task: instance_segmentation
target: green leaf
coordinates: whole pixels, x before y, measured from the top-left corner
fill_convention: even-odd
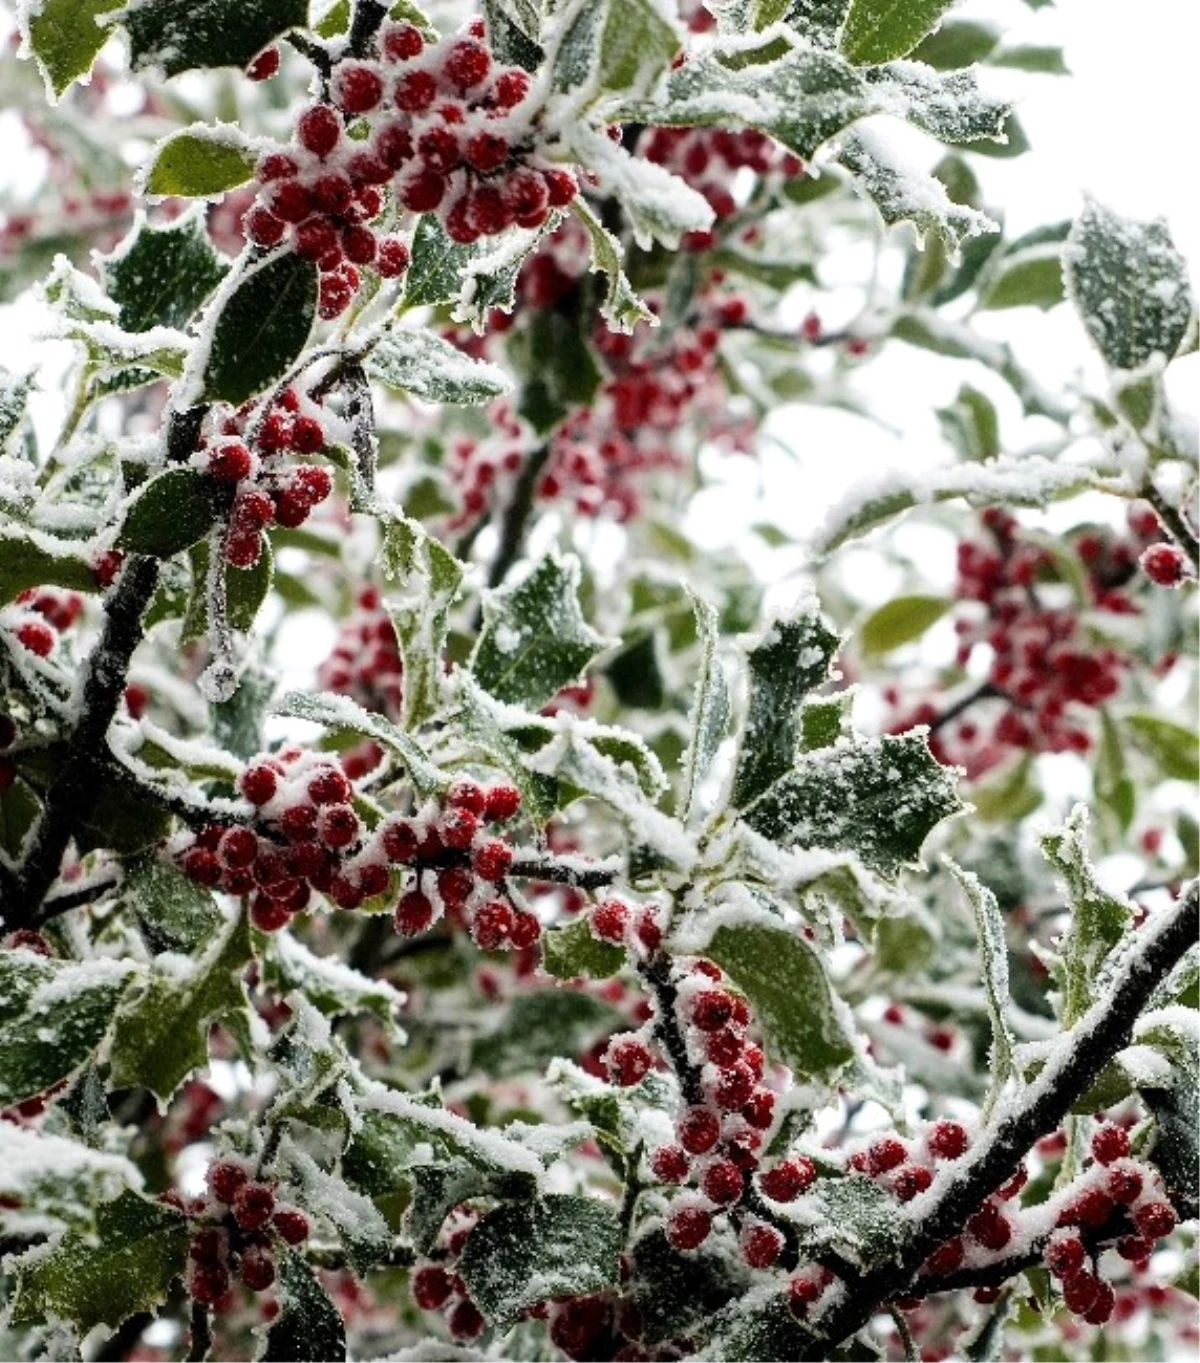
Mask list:
[[[894,598],[877,609],[864,621],[858,632],[858,638],[864,654],[869,658],[877,658],[919,638],[955,604],[948,598],[917,595]]]
[[[432,762],[419,744],[384,718],[369,712],[348,698],[340,695],[291,692],[282,698],[274,708],[276,714],[308,720],[336,731],[347,731],[371,738],[400,755],[419,798],[427,798],[446,787],[448,779]]]
[[[989,65],[1052,75],[1067,75],[1072,74],[1066,64],[1062,47],[1050,45],[1017,45],[1010,47],[1002,47],[992,52],[988,60]]]
[[[1123,717],[1122,723],[1135,745],[1154,761],[1164,777],[1194,783],[1200,779],[1200,739],[1195,731],[1147,712],[1137,712]]]
[[[166,951],[192,953],[203,946],[226,921],[209,891],[187,877],[171,863],[154,856],[138,858],[126,871],[121,888],[122,902],[131,908],[153,954]]]
[[[1063,301],[1064,291],[1061,251],[1055,243],[1045,243],[1015,252],[1011,251],[996,260],[988,272],[982,287],[980,305],[985,308],[996,309],[1024,306],[1034,306],[1045,311]]]
[[[546,434],[575,407],[589,405],[600,386],[603,377],[590,348],[582,318],[559,310],[537,309],[522,339],[520,353],[524,377],[518,410],[540,436]]]
[[[601,1291],[618,1283],[618,1260],[622,1237],[615,1207],[593,1198],[553,1194],[535,1203],[502,1206],[478,1222],[469,1236],[457,1266],[472,1299],[495,1329],[505,1330],[515,1323],[524,1309],[542,1301]]]
[[[571,210],[583,224],[589,235],[591,246],[591,260],[590,271],[604,273],[608,280],[605,299],[599,310],[611,328],[629,334],[641,321],[651,325],[657,325],[657,317],[633,290],[624,272],[621,244],[601,223],[580,195],[572,201]]]
[[[94,571],[89,561],[78,553],[77,545],[38,531],[25,529],[13,524],[2,524],[0,528],[0,603],[10,601],[29,588],[44,585],[55,585],[87,592],[96,591],[97,584]]]
[[[1006,768],[992,781],[975,785],[971,789],[970,799],[978,816],[987,821],[1012,824],[1039,808],[1042,801],[1042,795],[1033,778],[1034,768],[1031,758],[1026,754]]]
[[[312,264],[289,252],[250,268],[224,302],[212,328],[203,379],[203,401],[225,401],[237,405],[258,394],[280,378],[305,347],[315,318],[317,295],[317,270]]]
[[[20,430],[25,418],[28,399],[35,386],[35,374],[31,372],[21,375],[17,375],[0,366],[0,452],[5,450],[15,433]],[[7,488],[0,496],[5,501],[10,500]]]
[[[0,792],[0,846],[13,862],[20,861],[25,840],[41,811],[41,803],[26,781],[17,778],[6,789]]]
[[[308,18],[308,0],[129,0],[120,17],[129,34],[132,66],[135,70],[158,69],[169,77],[188,70],[229,66],[244,68],[261,50],[291,28],[304,28]]]
[[[632,1299],[641,1317],[641,1340],[650,1345],[685,1336],[704,1328],[713,1315],[747,1290],[752,1275],[739,1258],[707,1245],[685,1253],[672,1248],[662,1228],[641,1237],[633,1247]]]
[[[939,72],[915,62],[903,62],[872,75],[872,86],[882,97],[887,111],[902,115],[915,126],[946,143],[966,145],[973,149],[990,144],[999,145],[1011,118],[1011,107],[1008,102],[980,88],[975,70]]]
[[[581,1054],[603,1036],[621,1027],[624,1019],[615,1008],[589,995],[558,988],[531,991],[515,996],[495,1021],[491,1030],[472,1042],[469,1068],[496,1078],[517,1074],[541,1074],[557,1056]]]
[[[1090,337],[1108,363],[1117,369],[1135,369],[1157,352],[1172,358],[1185,336],[1194,307],[1185,260],[1175,248],[1165,221],[1142,222],[1124,218],[1090,198],[1073,226],[1062,256],[1067,289]]]
[[[117,1014],[111,1058],[111,1088],[139,1086],[151,1090],[163,1107],[191,1072],[208,1063],[208,1026],[223,1015],[237,1012],[247,1005],[241,973],[252,956],[247,920],[239,912],[200,958],[181,963],[178,957],[171,957],[168,964],[152,966],[148,979],[128,995]]]
[[[608,93],[627,92],[636,97],[650,94],[682,46],[682,38],[676,27],[667,19],[665,9],[649,0],[603,0],[575,8],[555,47],[553,78],[556,89],[567,91],[586,85],[590,97],[596,90]]]
[[[96,258],[106,292],[120,308],[120,325],[128,332],[142,332],[158,325],[182,329],[227,274],[228,264],[212,246],[201,215],[192,211],[164,229],[152,227],[140,216],[129,234],[110,254]]]
[[[156,145],[143,173],[143,192],[152,197],[214,198],[249,181],[254,176],[257,154],[236,126],[197,124],[172,134]]]
[[[730,1304],[712,1320],[709,1347],[724,1363],[769,1363],[773,1360],[802,1358],[812,1347],[814,1336],[803,1326],[789,1307],[787,1296],[777,1290],[767,1289],[769,1295],[755,1294]]]
[[[390,1031],[397,1033],[396,1018],[405,996],[385,980],[370,978],[335,956],[318,956],[288,932],[282,931],[269,936],[260,971],[264,981],[282,994],[299,991],[318,1012],[333,1018],[368,1013],[373,1015]]]
[[[1136,808],[1136,788],[1128,774],[1123,740],[1120,729],[1106,708],[1100,708],[1101,734],[1093,776],[1095,795],[1102,812],[1110,815],[1120,834],[1126,833],[1132,823]]]
[[[264,538],[258,560],[248,568],[239,568],[225,561],[221,566],[225,594],[227,621],[232,629],[245,633],[250,632],[274,581],[274,554],[269,540]],[[192,578],[192,589],[181,629],[181,641],[186,642],[206,636],[210,630],[208,576],[210,559],[209,541],[207,537],[193,545],[189,554]]]
[[[1040,842],[1045,856],[1066,885],[1072,920],[1061,949],[1065,985],[1060,1005],[1060,1020],[1066,1028],[1074,1024],[1094,1001],[1096,983],[1111,952],[1129,931],[1133,918],[1133,905],[1123,898],[1110,894],[1100,884],[1087,849],[1088,811],[1084,805],[1076,805],[1061,829],[1044,834]]]
[[[912,51],[912,59],[940,70],[957,69],[970,66],[985,59],[995,49],[1001,31],[992,24],[970,20],[949,20],[933,31]]]
[[[114,7],[109,0],[41,0],[41,4],[20,6],[18,12],[22,34],[41,71],[49,93],[59,98],[76,79],[89,74],[96,57],[112,33],[111,25],[99,22],[103,17],[112,15]]]
[[[937,27],[944,13],[951,7],[953,0],[851,0],[839,42],[839,49],[846,58],[856,65],[875,65],[904,57]]]
[[[498,700],[538,708],[564,687],[578,682],[586,666],[610,643],[587,625],[579,603],[580,564],[577,558],[551,552],[516,586],[492,592],[484,600],[484,623],[469,664],[476,681]]]
[[[752,829],[785,846],[818,847],[856,852],[867,865],[886,877],[894,877],[902,867],[920,865],[920,850],[928,834],[940,821],[963,808],[956,794],[956,776],[933,758],[923,735],[910,734],[858,740],[802,755],[794,769],[770,787],[742,812]]]
[[[651,711],[660,711],[666,702],[667,692],[659,656],[659,642],[657,633],[652,630],[639,631],[626,639],[623,647],[608,660],[603,669],[603,674],[610,684],[619,703],[623,706]]]
[[[411,263],[405,277],[404,301],[409,307],[428,306],[449,302],[458,298],[464,274],[469,263],[482,253],[478,245],[465,245],[454,242],[445,232],[437,218],[431,214],[425,214],[420,219],[413,237]]]
[[[562,926],[550,929],[543,934],[541,968],[548,974],[559,979],[587,978],[606,979],[616,975],[623,968],[626,958],[625,952],[619,947],[596,939],[592,934],[586,917]]]
[[[186,1218],[171,1207],[128,1191],[113,1201],[101,1204],[95,1211],[95,1231],[71,1230],[51,1250],[36,1249],[10,1263],[18,1281],[11,1309],[13,1323],[26,1324],[58,1318],[68,1320],[81,1335],[102,1324],[114,1329],[135,1313],[153,1310],[163,1302],[173,1279],[183,1272],[190,1235]]]
[[[793,768],[799,744],[801,705],[807,694],[827,681],[841,639],[829,628],[815,601],[805,602],[790,616],[775,621],[758,643],[745,654],[749,673],[749,707],[740,740],[731,804],[740,809],[749,805]]]
[[[169,469],[153,477],[136,491],[128,505],[117,541],[118,546],[131,552],[167,558],[193,545],[206,534],[222,510],[222,488],[205,473],[189,467]]]
[[[935,409],[944,435],[964,459],[978,462],[996,457],[1000,452],[999,420],[995,405],[987,395],[968,384],[963,384],[950,407]]]
[[[1135,1029],[1135,1039],[1139,1044],[1155,1046],[1171,1064],[1171,1083],[1165,1086],[1142,1084],[1138,1088],[1154,1115],[1156,1128],[1147,1157],[1160,1171],[1169,1189],[1195,1201],[1198,1195],[1198,1171],[1200,1163],[1200,1055],[1196,1049],[1197,1021],[1194,1009],[1183,1014],[1172,1008],[1168,1013],[1143,1015]]]
[[[39,1094],[65,1078],[90,1059],[107,1032],[121,996],[138,967],[132,962],[104,958],[86,962],[68,962],[42,957],[26,949],[0,953],[0,1107],[8,1107]]]
[[[403,390],[425,401],[446,404],[475,405],[489,402],[511,390],[511,381],[504,372],[492,364],[472,359],[456,347],[425,330],[392,327],[384,332],[368,358],[366,367],[369,375],[392,388]]]
[[[678,813],[686,822],[695,813],[700,787],[710,770],[718,749],[728,730],[731,713],[729,690],[724,671],[716,652],[719,639],[718,617],[715,607],[693,593],[692,602],[700,648],[700,656],[689,719],[689,744],[683,760],[684,784],[679,798]]]
[[[821,960],[797,931],[774,921],[764,913],[762,917],[719,926],[710,936],[705,951],[746,995],[765,1036],[767,1050],[775,1061],[786,1065],[801,1077],[829,1077],[854,1057],[855,1049]]]
[[[389,590],[386,604],[396,632],[404,670],[402,708],[405,728],[410,731],[440,710],[445,686],[444,652],[449,628],[450,612],[460,595],[465,566],[424,529],[418,521],[397,515],[386,522],[380,560],[388,580],[398,579],[398,587]]]
[[[895,1200],[880,1184],[861,1175],[852,1177],[821,1179],[816,1186],[815,1193],[828,1224],[830,1239],[852,1247],[856,1250],[883,1255],[898,1248],[903,1232],[903,1223],[895,1216]]]
[[[320,1359],[338,1363],[346,1358],[345,1328],[341,1316],[326,1290],[302,1257],[293,1250],[284,1249],[278,1255],[280,1310],[267,1332],[261,1359],[266,1363],[303,1363],[307,1360]]]
[[[1016,1072],[1014,1057],[1016,1044],[1010,1021],[1010,999],[1008,949],[1003,918],[995,895],[972,873],[946,858],[946,865],[958,882],[972,907],[975,919],[983,981],[992,1028],[992,1047],[989,1059],[989,1095],[985,1111],[990,1112],[1007,1082]]]
[[[324,1171],[312,1157],[298,1147],[290,1136],[285,1136],[280,1146],[279,1161],[280,1172],[300,1205],[311,1209],[336,1232],[336,1238],[345,1249],[350,1266],[356,1273],[363,1274],[386,1257],[392,1246],[392,1235],[382,1214],[368,1197],[353,1190],[340,1175]]]
[[[530,1202],[538,1193],[538,1181],[530,1174],[507,1170],[493,1171],[482,1170],[466,1160],[457,1160],[451,1163],[419,1165],[412,1170],[413,1196],[406,1220],[406,1229],[418,1251],[423,1254],[430,1252],[448,1213],[459,1204],[472,1199],[485,1198],[506,1201]]]

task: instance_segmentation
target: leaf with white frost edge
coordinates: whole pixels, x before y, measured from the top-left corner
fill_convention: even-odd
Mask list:
[[[172,133],[155,144],[147,160],[135,178],[136,188],[152,201],[173,197],[220,199],[229,191],[252,179],[261,146],[251,142],[237,125],[221,123],[196,123]]]
[[[729,688],[717,651],[719,641],[717,612],[711,604],[693,593],[692,598],[700,650],[700,656],[689,719],[689,742],[683,758],[684,781],[677,812],[685,822],[691,819],[696,810],[701,785],[710,770],[720,744],[727,732],[731,715]]]
[[[392,327],[382,333],[367,359],[366,366],[369,375],[388,386],[429,402],[456,405],[477,405],[489,402],[512,390],[512,381],[502,370],[489,363],[473,359],[448,342],[426,330]]]
[[[616,237],[607,231],[581,197],[577,196],[571,205],[571,211],[583,224],[589,235],[591,243],[590,273],[604,273],[608,280],[606,296],[599,310],[611,328],[630,335],[641,322],[651,326],[658,326],[659,318],[633,290],[624,272],[622,248]]]

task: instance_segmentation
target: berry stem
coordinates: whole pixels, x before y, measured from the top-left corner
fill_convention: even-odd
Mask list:
[[[1151,505],[1171,537],[1187,556],[1194,572],[1200,572],[1200,539],[1188,524],[1180,508],[1171,505],[1156,488],[1150,479],[1146,478],[1139,495]]]
[[[186,1358],[188,1363],[202,1363],[207,1358],[212,1345],[211,1320],[208,1306],[193,1300],[190,1319],[190,1344]]]

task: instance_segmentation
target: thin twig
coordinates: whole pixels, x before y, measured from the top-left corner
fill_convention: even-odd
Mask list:
[[[548,440],[531,452],[521,469],[513,489],[512,497],[505,511],[499,530],[499,543],[488,573],[487,585],[494,588],[500,584],[520,555],[535,503],[538,482],[550,458],[552,444]]]

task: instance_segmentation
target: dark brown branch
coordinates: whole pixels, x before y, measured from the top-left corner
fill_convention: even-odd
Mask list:
[[[824,1359],[841,1342],[862,1328],[883,1304],[907,1293],[924,1262],[937,1247],[961,1232],[966,1222],[989,1195],[1015,1174],[1022,1158],[1040,1137],[1057,1128],[1115,1053],[1129,1043],[1134,1023],[1158,984],[1197,938],[1198,882],[1192,881],[1176,905],[1140,930],[1141,941],[1122,966],[1113,989],[1089,1010],[1058,1047],[1053,1058],[1011,1108],[956,1165],[950,1183],[915,1200],[909,1207],[909,1236],[901,1249],[891,1260],[847,1279],[845,1297],[823,1318],[815,1322],[817,1333],[805,1359]]]
[[[190,1344],[187,1356],[187,1363],[202,1363],[207,1358],[212,1345],[212,1338],[209,1308],[199,1302],[193,1301],[190,1322]]]
[[[1188,557],[1194,571],[1200,571],[1200,542],[1195,531],[1189,526],[1181,510],[1173,506],[1164,498],[1147,478],[1141,492],[1142,496],[1152,507],[1170,536]]]
[[[496,553],[489,568],[487,585],[493,588],[500,585],[520,555],[534,507],[538,482],[550,459],[551,443],[547,441],[532,451],[523,465],[513,488],[513,493],[500,525],[500,538]]]
[[[357,0],[349,33],[348,50],[351,55],[360,59],[370,56],[377,33],[388,13],[389,6],[379,0]]]

